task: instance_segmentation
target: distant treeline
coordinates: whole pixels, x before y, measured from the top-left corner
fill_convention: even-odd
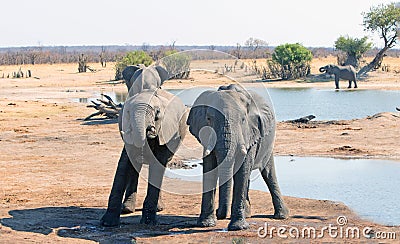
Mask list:
[[[244,46],[192,46],[151,46],[147,45],[135,46],[131,45],[121,46],[114,46],[47,46],[33,47],[18,47],[0,48],[0,65],[44,64],[67,63],[78,63],[80,54],[84,54],[88,63],[95,63],[103,61],[110,62],[115,62],[129,51],[142,50],[146,52],[155,60],[163,57],[166,51],[173,49],[180,51],[195,49],[205,49],[222,51],[229,53],[234,56],[242,59],[261,58],[270,58],[275,47],[258,47],[254,49]],[[313,54],[314,58],[326,57],[330,55],[336,56],[340,53],[332,48],[318,47],[319,48],[311,47],[310,49]],[[400,49],[391,49],[387,51],[387,56],[400,57]],[[380,49],[373,49],[366,53],[366,57],[374,57]]]

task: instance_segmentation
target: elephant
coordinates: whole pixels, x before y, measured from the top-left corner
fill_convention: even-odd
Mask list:
[[[100,223],[104,226],[115,226],[119,225],[122,206],[122,199],[126,189],[124,204],[128,206],[128,211],[134,209],[139,174],[143,164],[149,164],[149,176],[147,194],[143,205],[141,223],[148,224],[156,224],[156,214],[161,185],[166,165],[172,158],[186,134],[187,127],[186,123],[187,115],[187,110],[185,106],[179,98],[168,92],[161,89],[152,87],[151,89],[144,89],[132,96],[128,95],[120,115],[118,123],[121,136],[124,142],[124,147],[121,153],[109,199],[106,213],[102,217]],[[153,71],[157,71],[157,67],[150,67],[136,70],[134,74],[140,71],[141,73],[138,77],[143,76],[140,81],[147,81],[142,84],[150,84],[155,81],[162,83],[167,76],[159,75]],[[132,84],[126,86],[132,90],[136,81],[135,79]]]
[[[249,224],[245,221],[248,196],[248,187],[250,174],[252,170],[258,169],[267,185],[271,194],[274,208],[274,219],[286,219],[289,215],[289,210],[285,204],[280,191],[275,172],[274,160],[272,151],[275,134],[275,117],[271,103],[252,91],[247,91],[235,83],[228,86],[222,86],[216,91],[205,91],[196,99],[189,113],[187,122],[190,133],[194,135],[203,147],[203,190],[200,216],[198,217],[197,224],[202,227],[215,226],[216,222],[214,211],[215,190],[218,177],[219,183],[219,206],[216,217],[219,219],[227,217],[227,204],[230,198],[231,183],[233,178],[233,191],[230,222],[227,230],[239,230],[248,228]]]
[[[129,65],[122,71],[122,75],[128,90],[128,96],[132,96],[139,93],[145,89],[155,89],[160,88],[164,81],[169,79],[169,74],[163,67],[159,66],[151,66],[148,68],[142,64],[137,65]],[[125,198],[123,202],[122,209],[122,213],[125,214],[131,213],[135,211],[135,207],[137,187],[138,182],[135,177],[131,177],[131,174],[127,174],[126,179],[126,187]],[[157,210],[162,212],[163,208],[163,205],[160,194]],[[121,157],[121,158],[129,160],[129,157]],[[127,164],[130,165],[130,162]]]
[[[335,76],[335,89],[339,89],[339,79],[349,80],[349,84],[348,88],[352,87],[351,83],[354,82],[354,88],[357,88],[356,73],[356,71],[352,65],[343,66],[339,66],[330,64],[319,68],[320,73],[321,72],[325,72],[330,75],[334,74]]]
[[[129,97],[139,93],[145,89],[153,90],[158,88],[162,85],[164,81],[169,79],[169,74],[163,67],[159,66],[151,66],[147,68],[143,65],[132,65],[127,67],[122,71],[122,75],[129,92]]]

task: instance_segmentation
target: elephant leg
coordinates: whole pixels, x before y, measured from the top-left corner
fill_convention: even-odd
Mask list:
[[[138,167],[133,167],[131,164],[127,177],[127,183],[125,193],[125,198],[122,205],[122,209],[121,213],[123,214],[127,214],[132,213],[135,211],[135,207],[137,190],[138,185],[139,173],[141,169],[142,164],[140,164],[136,166]]]
[[[204,158],[203,159],[203,188],[201,208],[201,213],[197,221],[197,225],[201,227],[208,227],[216,225],[216,220],[214,216],[214,209],[215,191],[217,182],[217,178],[218,174],[216,167],[217,167],[217,163],[216,158],[214,153],[212,153]]]
[[[159,161],[149,163],[149,169],[148,184],[146,197],[143,204],[142,215],[140,222],[142,224],[146,224],[155,225],[157,224],[156,215],[157,210],[158,200],[160,196],[160,191],[164,174],[165,172],[165,166]]]
[[[251,166],[248,158],[252,156],[249,153],[245,161],[241,164],[238,170],[233,177],[234,182],[233,185],[233,201],[231,209],[231,220],[228,226],[228,230],[241,230],[249,228],[249,224],[245,221],[246,215],[246,201],[248,193],[248,188],[250,173]]]
[[[216,212],[217,219],[224,219],[227,217],[228,211],[229,203],[231,196],[232,183],[232,179],[221,179],[220,177],[219,181],[223,183],[223,184],[219,186],[219,201],[218,208]]]
[[[335,89],[339,89],[339,77],[335,75]]]
[[[149,168],[148,185],[146,197],[143,204],[142,217],[139,223],[153,225],[157,224],[156,218],[156,214],[158,206],[158,202],[161,196],[160,193],[163,178],[165,171],[166,165],[168,161],[174,154],[165,146],[160,146],[156,145],[152,150],[155,156],[155,160],[149,163]]]
[[[137,188],[138,184],[139,174],[142,165],[140,164],[136,170],[134,167],[130,167],[132,168],[128,176],[128,180],[125,193],[125,197],[122,206],[122,214],[129,214],[135,212],[136,202]],[[164,204],[162,201],[162,195],[160,192],[157,208],[157,212],[162,211],[164,208]]]
[[[266,166],[261,172],[263,178],[267,185],[271,195],[274,208],[274,218],[277,219],[284,219],[288,218],[289,214],[289,210],[286,206],[283,200],[277,180],[274,163],[274,159],[273,155],[271,155],[269,161]]]
[[[128,171],[129,167],[133,167],[132,166],[126,152],[125,147],[124,147],[121,153],[116,172],[114,178],[114,180],[110,195],[109,197],[107,210],[100,220],[100,224],[104,226],[115,226],[119,225],[120,219],[121,208],[123,195],[126,188],[126,183],[128,175]]]
[[[246,201],[245,210],[245,214],[246,218],[249,217],[251,217],[251,206],[249,197],[249,193],[250,179],[248,182],[247,188]]]

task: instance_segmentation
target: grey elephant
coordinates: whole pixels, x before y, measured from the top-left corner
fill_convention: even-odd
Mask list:
[[[128,66],[123,70],[122,75],[128,90],[129,97],[141,92],[146,89],[154,90],[161,87],[165,80],[169,80],[169,74],[163,67],[159,66],[151,66],[147,68],[142,64],[137,65],[132,65]],[[128,157],[125,155],[121,155],[121,159],[128,160],[127,164],[128,168],[123,171],[129,172],[124,176],[126,179],[126,184],[125,199],[124,199],[121,211],[124,215],[135,211],[137,187],[138,183],[136,174],[132,167],[129,167],[131,164]],[[157,211],[163,211],[163,206],[161,195],[158,202]],[[119,116],[122,117],[122,114]]]
[[[217,223],[214,214],[214,202],[217,179],[219,180],[220,204],[217,214],[217,218],[224,218],[227,214],[226,206],[230,196],[230,185],[233,178],[233,191],[230,222],[227,230],[236,230],[245,229],[249,227],[245,219],[248,196],[248,187],[251,170],[258,169],[267,185],[271,194],[275,211],[274,218],[281,219],[288,218],[289,210],[286,206],[281,195],[276,176],[272,152],[275,133],[275,119],[271,103],[254,92],[249,92],[237,85],[221,86],[217,91],[205,91],[198,97],[190,111],[187,122],[190,131],[203,146],[203,189],[201,211],[198,221],[198,226],[213,226]]]
[[[146,89],[150,89],[153,90],[158,88],[162,85],[164,81],[169,79],[169,75],[167,71],[163,67],[159,66],[151,66],[148,68],[141,64],[137,66],[135,65],[128,66],[123,70],[122,75],[129,92],[129,96],[132,96]]]
[[[349,84],[348,88],[352,87],[351,83],[354,82],[354,88],[357,88],[356,73],[357,75],[356,71],[352,65],[343,66],[339,66],[330,64],[319,68],[320,73],[321,72],[325,72],[330,75],[334,74],[335,78],[335,89],[339,89],[339,79],[349,80]]]
[[[179,98],[166,91],[157,88],[155,89],[144,89],[137,93],[127,98],[119,118],[119,127],[124,143],[124,148],[121,154],[109,199],[107,211],[101,219],[102,226],[115,226],[119,224],[122,204],[122,199],[125,191],[126,198],[123,204],[130,205],[130,209],[134,209],[139,174],[143,164],[149,164],[149,176],[147,194],[143,205],[141,223],[150,224],[156,224],[156,213],[162,180],[167,162],[171,160],[179,145],[185,136],[187,127],[185,123],[187,116],[186,108]],[[141,70],[139,68],[134,74],[140,71],[138,77],[147,84],[164,81],[163,75],[158,75],[157,67],[149,67]],[[134,87],[127,84],[128,88],[132,89]],[[133,85],[137,81],[133,80]]]

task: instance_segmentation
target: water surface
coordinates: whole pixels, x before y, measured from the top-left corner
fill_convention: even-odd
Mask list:
[[[279,156],[275,158],[277,176],[281,190],[284,195],[306,198],[337,201],[343,202],[361,216],[379,223],[390,225],[400,225],[400,195],[398,188],[400,185],[400,162],[380,160],[362,159],[343,159],[308,157],[287,157]],[[189,181],[202,181],[202,168],[200,164],[199,166],[191,170],[177,169],[178,170],[167,169],[166,177],[177,178]],[[253,171],[250,188],[263,191],[268,191],[267,187],[258,171]],[[265,197],[270,197],[269,194]]]
[[[321,89],[311,88],[270,88],[267,90],[262,88],[258,88],[254,91],[265,97],[270,96],[274,105],[276,116],[278,121],[282,121],[295,119],[312,114],[316,116],[316,120],[348,120],[358,118],[362,118],[383,112],[395,111],[395,107],[400,105],[400,91],[366,90],[356,89],[348,90]],[[187,89],[169,89],[170,92],[179,96],[186,105],[191,106],[197,97],[205,90],[215,90],[215,88],[199,87]],[[126,101],[126,93],[109,92],[103,92],[112,97],[117,103]],[[102,96],[98,94],[93,98],[81,99],[81,102],[88,102]]]

